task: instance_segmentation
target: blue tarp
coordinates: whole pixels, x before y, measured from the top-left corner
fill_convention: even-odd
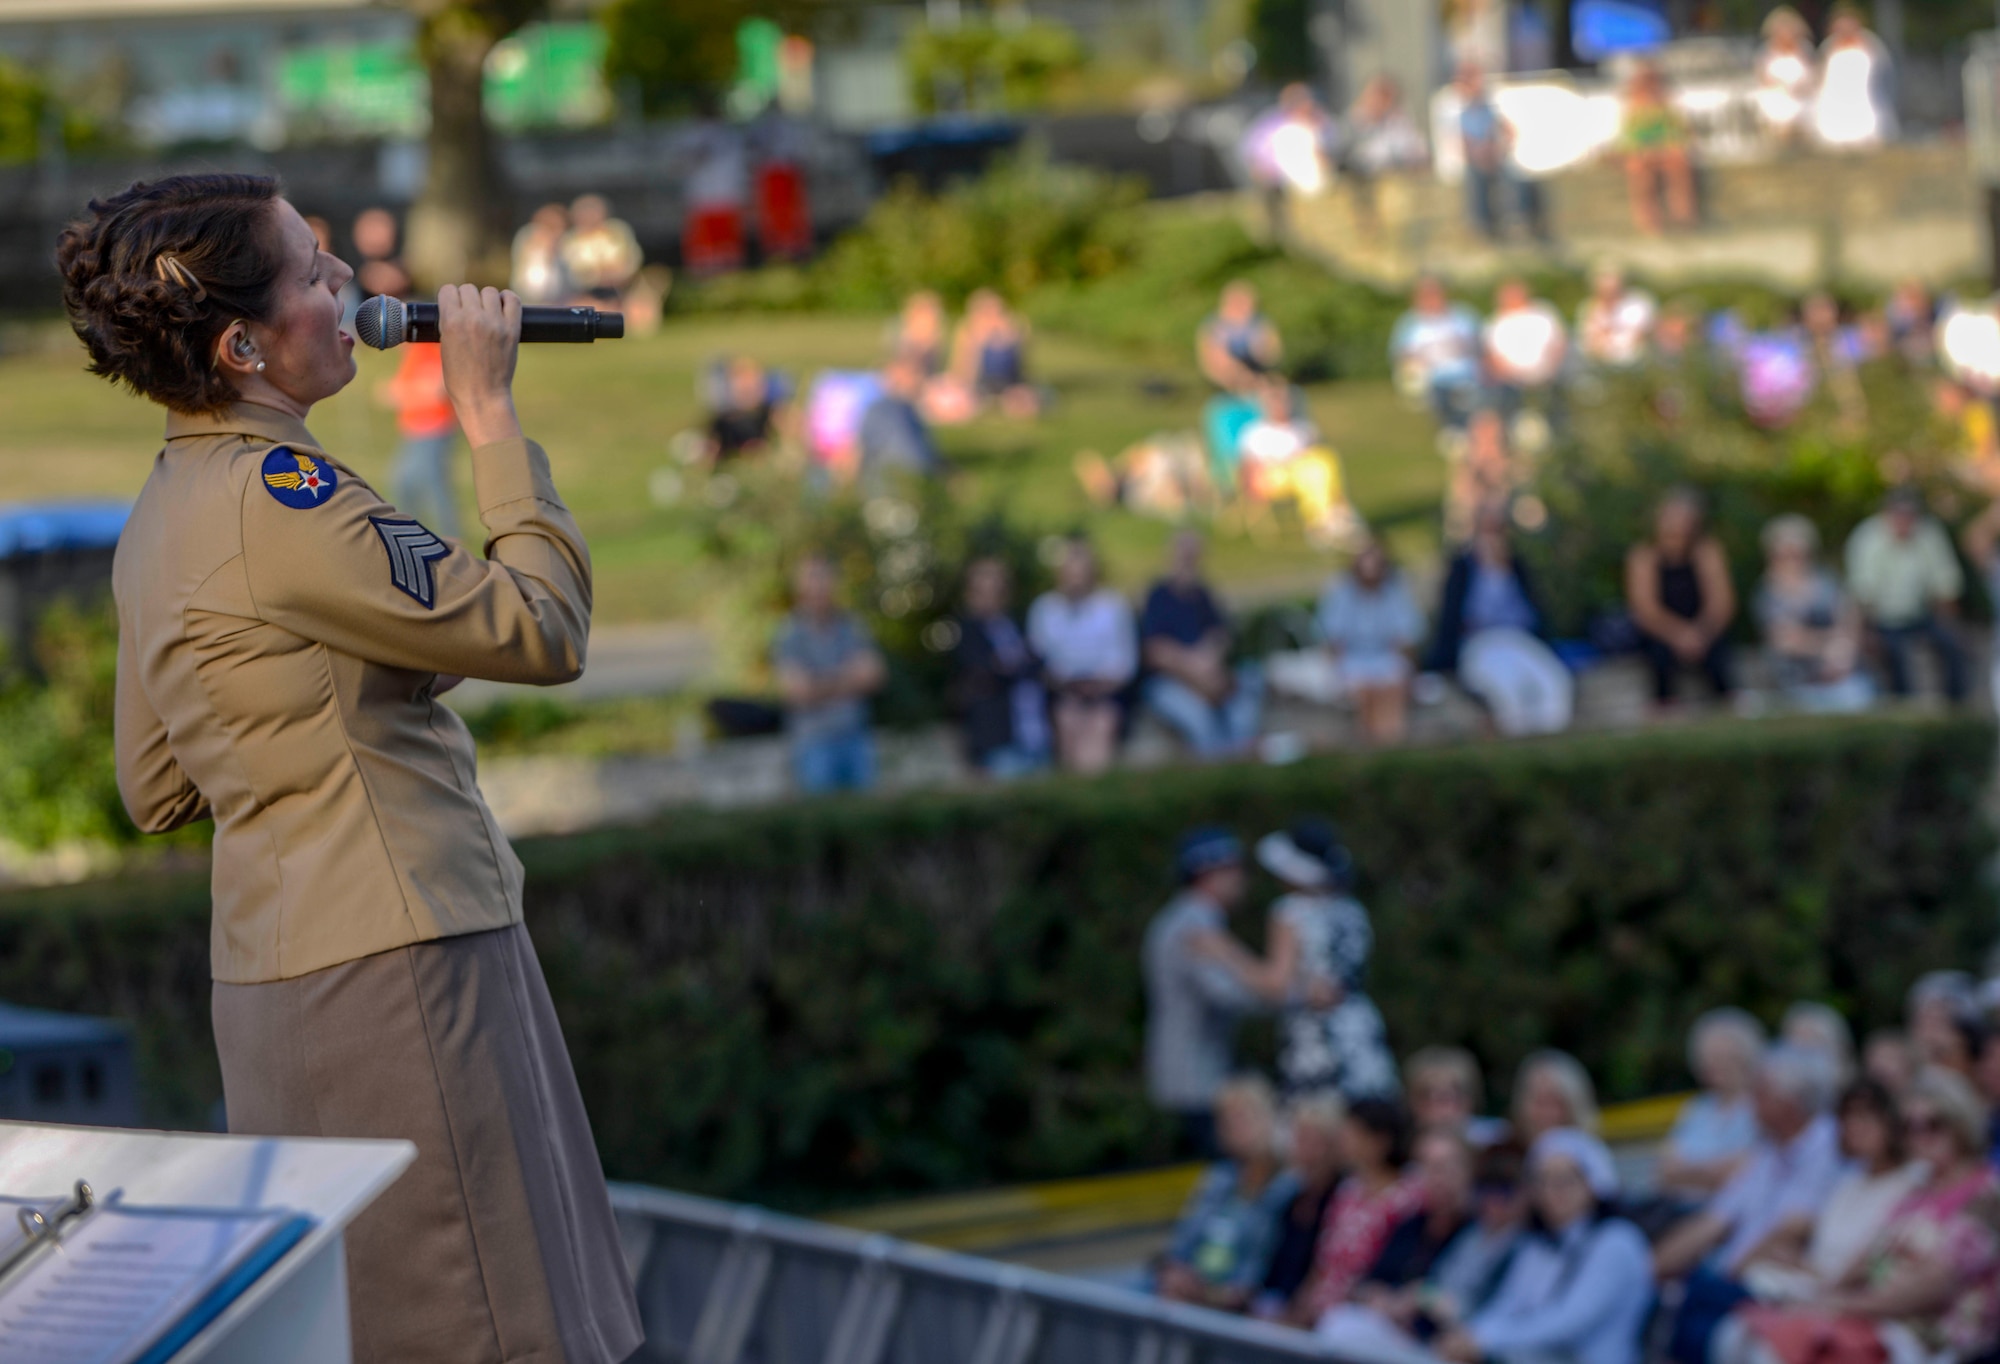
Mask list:
[[[131,511],[129,504],[110,501],[76,501],[33,504],[0,504],[0,561],[53,552],[110,549],[115,546]]]

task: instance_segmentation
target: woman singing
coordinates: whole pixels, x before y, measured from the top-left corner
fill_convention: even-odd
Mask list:
[[[483,559],[401,514],[311,436],[305,417],[356,376],[338,293],[350,276],[267,177],[215,174],[142,183],[92,205],[59,239],[66,308],[97,372],[166,407],[166,437],[119,545],[113,579],[120,624],[116,725],[118,779],[132,819],[149,833],[213,818],[212,1011],[231,1131],[265,1135],[410,1139],[418,1161],[347,1233],[355,1359],[388,1364],[610,1364],[637,1349],[641,1332],[595,1147],[537,959],[522,924],[522,870],[475,786],[473,745],[464,723],[434,697],[464,675],[546,685],[581,672],[592,596],[588,553],[537,446],[523,437],[511,396],[521,312],[513,294],[451,286],[439,294],[444,381],[469,442],[488,557]]]

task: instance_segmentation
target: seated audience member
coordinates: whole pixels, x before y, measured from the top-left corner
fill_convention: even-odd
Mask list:
[[[1907,366],[1921,370],[1931,368],[1936,357],[1937,306],[1928,288],[1920,278],[1907,277],[1897,284],[1884,309],[1884,318],[1888,325],[1891,345]]]
[[[1236,279],[1223,288],[1216,311],[1201,324],[1196,337],[1197,363],[1204,377],[1224,394],[1254,395],[1265,376],[1276,373],[1284,357],[1278,330],[1262,314],[1255,285]]]
[[[1690,227],[1695,223],[1696,211],[1690,134],[1685,119],[1671,103],[1664,73],[1651,61],[1640,62],[1626,88],[1621,132],[1631,208],[1636,226],[1646,235],[1658,235],[1662,229],[1662,198],[1668,215],[1676,227]]]
[[[1506,1123],[1478,1115],[1484,1101],[1484,1086],[1479,1064],[1471,1052],[1456,1046],[1433,1045],[1421,1049],[1405,1060],[1404,1084],[1415,1128],[1422,1133],[1439,1127],[1464,1133],[1478,1148],[1488,1148],[1507,1136]]]
[[[1909,993],[1906,1006],[1909,1035],[1915,1049],[1920,1067],[1942,1068],[1968,1077],[1972,1072],[1972,1057],[1968,1042],[1968,1030],[1977,1024],[1980,1013],[1976,981],[1966,972],[1949,970],[1928,973],[1917,981]]]
[[[1122,595],[1099,585],[1097,557],[1087,540],[1074,537],[1065,548],[1058,570],[1056,589],[1037,597],[1028,614],[1028,645],[1042,661],[1044,681],[1052,696],[1057,758],[1066,770],[1095,774],[1108,769],[1114,759],[1122,717],[1121,696],[1138,672],[1137,638],[1131,612]]]
[[[2000,611],[2000,499],[1996,499],[1966,525],[1961,535],[1961,543],[1967,559],[1984,586],[1989,603]],[[1991,661],[1992,695],[2000,699],[2000,651],[1996,651]]]
[[[1758,1302],[1794,1302],[1810,1299],[1843,1283],[1895,1211],[1923,1178],[1923,1167],[1907,1158],[1905,1134],[1895,1100],[1875,1081],[1864,1079],[1852,1083],[1843,1093],[1837,1109],[1841,1154],[1847,1162],[1822,1207],[1779,1223],[1754,1252],[1743,1271],[1744,1284]]]
[[[1676,1364],[1704,1364],[1715,1327],[1749,1294],[1740,1277],[1746,1264],[1775,1228],[1792,1219],[1813,1214],[1824,1202],[1841,1170],[1838,1126],[1829,1115],[1834,1085],[1831,1069],[1819,1055],[1780,1045],[1767,1051],[1761,1063],[1755,1093],[1760,1139],[1747,1162],[1705,1207],[1670,1230],[1655,1250],[1655,1269],[1661,1280],[1686,1277],[1686,1293],[1674,1323],[1669,1351]]]
[[[1234,474],[1251,510],[1288,502],[1294,507],[1308,541],[1322,548],[1337,542],[1352,531],[1359,521],[1347,501],[1339,460],[1304,410],[1298,392],[1281,376],[1268,376],[1259,387],[1257,416],[1243,425],[1236,437]]]
[[[1869,409],[1859,376],[1859,366],[1878,355],[1879,340],[1862,324],[1843,325],[1839,301],[1821,290],[1805,297],[1800,308],[1800,328],[1816,371],[1836,403],[1840,419],[1848,432],[1866,432]]]
[[[570,225],[557,247],[565,276],[578,297],[594,305],[617,308],[622,294],[644,265],[643,251],[631,226],[613,215],[605,197],[587,193],[574,200],[569,211]]]
[[[958,622],[959,634],[953,653],[952,697],[958,712],[968,761],[989,776],[1004,779],[1029,774],[1046,766],[1051,752],[1046,695],[1040,680],[1041,665],[1030,650],[1023,633],[1010,614],[1011,581],[1006,562],[996,557],[981,557],[967,567],[964,608]]]
[[[1412,1139],[1407,1111],[1395,1100],[1371,1098],[1351,1104],[1341,1138],[1349,1172],[1339,1185],[1325,1217],[1309,1277],[1292,1304],[1289,1321],[1310,1328],[1334,1308],[1344,1304],[1377,1261],[1393,1229],[1422,1206],[1422,1188],[1405,1174]]]
[[[1637,288],[1628,288],[1622,272],[1614,266],[1604,266],[1593,272],[1591,292],[1579,311],[1577,327],[1578,350],[1586,363],[1614,370],[1634,370],[1646,359],[1658,313],[1657,303],[1651,295]]]
[[[1180,891],[1149,923],[1142,944],[1142,970],[1147,1000],[1144,1063],[1148,1096],[1154,1105],[1180,1121],[1183,1144],[1202,1159],[1216,1159],[1215,1103],[1232,1070],[1233,1036],[1240,1019],[1263,1008],[1262,1001],[1219,961],[1214,941],[1228,937],[1227,914],[1241,902],[1246,885],[1241,841],[1221,828],[1192,829],[1180,839],[1173,864]]]
[[[1764,1028],[1743,1010],[1725,1007],[1709,1011],[1696,1021],[1689,1038],[1689,1066],[1702,1091],[1682,1108],[1660,1154],[1657,1182],[1662,1193],[1678,1198],[1707,1198],[1728,1182],[1756,1144],[1759,1129],[1751,1093],[1765,1045]]]
[[[1755,600],[1755,611],[1769,656],[1774,682],[1786,703],[1810,713],[1849,713],[1866,709],[1873,701],[1874,687],[1860,667],[1861,616],[1832,574],[1816,563],[1819,535],[1810,519],[1790,513],[1769,522],[1761,535],[1767,566]]]
[[[1649,1251],[1639,1228],[1613,1213],[1620,1183],[1611,1153],[1598,1138],[1574,1129],[1557,1129],[1543,1135],[1530,1150],[1528,1175],[1533,1219],[1501,1283],[1485,1306],[1432,1344],[1433,1355],[1452,1364],[1562,1359],[1581,1364],[1639,1364],[1641,1332],[1653,1306]]]
[[[879,487],[897,477],[934,477],[943,471],[943,462],[918,403],[926,386],[920,362],[911,356],[898,354],[883,368],[881,392],[866,407],[859,426],[860,478],[864,486]]]
[[[1412,1355],[1420,1343],[1455,1329],[1486,1306],[1502,1282],[1523,1239],[1529,1212],[1522,1185],[1523,1159],[1519,1150],[1509,1144],[1478,1151],[1471,1159],[1470,1219],[1438,1254],[1422,1278],[1391,1287],[1374,1272],[1355,1291],[1352,1302],[1325,1315],[1315,1329],[1321,1341],[1363,1360],[1378,1353]],[[1404,1228],[1427,1220],[1421,1211],[1405,1221]],[[1431,1147],[1432,1137],[1424,1137],[1419,1145]]]
[[[947,315],[941,297],[932,290],[922,290],[909,294],[890,329],[887,341],[887,353],[891,356],[904,356],[914,360],[927,378],[934,378],[947,373],[950,358]]]
[[[1142,660],[1148,674],[1143,688],[1147,705],[1186,742],[1195,755],[1208,759],[1244,754],[1255,740],[1262,710],[1263,678],[1255,666],[1232,667],[1229,661],[1232,636],[1228,620],[1202,578],[1203,542],[1197,533],[1183,530],[1173,538],[1169,574],[1150,589],[1139,623]]]
[[[1918,1059],[1907,1034],[1897,1028],[1877,1029],[1867,1037],[1862,1053],[1862,1075],[1880,1085],[1898,1105],[1909,1091],[1919,1067]]]
[[[1156,1276],[1155,1289],[1160,1297],[1230,1311],[1244,1310],[1266,1274],[1284,1216],[1298,1193],[1298,1184],[1279,1159],[1276,1105],[1267,1083],[1255,1076],[1230,1081],[1216,1096],[1215,1117],[1220,1160],[1205,1173],[1183,1211]]]
[[[1288,1098],[1336,1093],[1351,1103],[1367,1097],[1395,1097],[1399,1086],[1382,1016],[1365,990],[1366,967],[1373,947],[1373,929],[1365,908],[1352,896],[1354,861],[1334,828],[1324,820],[1304,818],[1287,831],[1270,834],[1256,844],[1257,861],[1287,890],[1270,908],[1264,959],[1239,952],[1232,940],[1214,943],[1243,982],[1280,1009],[1277,1067]]]
[[[1423,399],[1440,425],[1451,430],[1462,429],[1482,401],[1481,327],[1477,314],[1465,305],[1451,301],[1439,279],[1427,275],[1416,283],[1410,309],[1398,320],[1390,340],[1390,359],[1402,391]]]
[[[1568,1128],[1594,1135],[1598,1131],[1600,1118],[1594,1086],[1586,1069],[1571,1054],[1555,1049],[1546,1049],[1530,1054],[1520,1065],[1515,1081],[1511,1114],[1513,1141],[1530,1150],[1547,1131]]]
[[[835,572],[826,558],[812,553],[800,560],[793,579],[794,609],[781,628],[773,647],[773,668],[784,699],[796,784],[806,793],[867,789],[874,784],[876,754],[869,729],[867,698],[879,691],[887,677],[882,658],[864,624],[835,604]]]
[[[1400,570],[1394,564],[1382,539],[1372,536],[1357,555],[1349,572],[1330,581],[1320,600],[1316,615],[1323,645],[1338,673],[1342,690],[1353,701],[1361,736],[1372,744],[1399,744],[1406,735],[1408,701],[1416,651],[1422,642],[1426,622]]]
[[[527,306],[559,306],[574,295],[575,287],[565,274],[560,255],[560,245],[569,227],[568,209],[558,203],[548,203],[537,209],[528,223],[517,232],[512,242],[510,286]]]
[[[1946,697],[1957,703],[1967,696],[1966,653],[1954,621],[1964,585],[1962,573],[1945,530],[1925,511],[1920,493],[1904,487],[1891,493],[1883,510],[1857,526],[1846,545],[1847,584],[1865,619],[1871,643],[1882,657],[1889,692],[1896,697],[1909,697],[1913,688],[1910,670],[1912,647],[1921,641],[1931,645],[1942,671]]]
[[[1413,1177],[1421,1193],[1421,1207],[1393,1229],[1377,1259],[1353,1294],[1356,1303],[1367,1303],[1382,1295],[1423,1283],[1458,1237],[1475,1225],[1474,1177],[1475,1152],[1462,1133],[1439,1130],[1418,1135],[1413,1147]]]
[[[956,379],[971,390],[978,401],[996,403],[1005,415],[1018,418],[1034,417],[1040,409],[1040,396],[1028,379],[1026,354],[1029,331],[1027,324],[1010,310],[1004,300],[993,290],[981,288],[968,297],[966,312],[954,340],[951,371]]]
[[[1552,733],[1567,728],[1574,705],[1574,679],[1544,640],[1545,623],[1528,573],[1513,551],[1506,507],[1496,502],[1478,509],[1471,542],[1451,559],[1426,665],[1428,670],[1456,677],[1465,690],[1487,710],[1497,731],[1506,735]]]
[[[1308,1276],[1325,1214],[1345,1168],[1341,1134],[1346,1114],[1345,1105],[1336,1095],[1318,1095],[1286,1107],[1291,1146],[1289,1168],[1297,1189],[1281,1218],[1275,1245],[1261,1289],[1251,1304],[1250,1314],[1266,1320],[1282,1319]]]
[[[1698,493],[1686,488],[1670,491],[1656,509],[1652,539],[1633,547],[1626,557],[1625,599],[1651,670],[1655,704],[1670,707],[1677,698],[1679,672],[1684,668],[1699,668],[1718,698],[1727,698],[1733,689],[1726,632],[1735,615],[1737,603],[1724,549],[1706,527],[1704,507]]]
[[[1934,1069],[1919,1076],[1903,1113],[1910,1149],[1925,1174],[1842,1278],[1793,1305],[1760,1305],[1744,1309],[1717,1340],[1716,1364],[1767,1364],[1818,1359],[1921,1361],[1956,1364],[1989,1354],[2000,1331],[2000,1235],[1996,1235],[2000,1196],[1985,1156],[1986,1110],[1964,1078]]]
[[[1779,1041],[1784,1045],[1820,1055],[1830,1067],[1836,1084],[1844,1088],[1855,1076],[1855,1063],[1852,1031],[1843,1015],[1831,1006],[1817,1001],[1797,1001],[1788,1007],[1780,1022]]]
[[[1429,150],[1420,130],[1405,108],[1402,88],[1394,77],[1383,72],[1367,80],[1346,119],[1344,165],[1354,178],[1369,182],[1382,175],[1424,166],[1429,161]]]
[[[1484,360],[1489,379],[1503,410],[1510,416],[1520,411],[1530,400],[1552,401],[1559,393],[1557,386],[1567,360],[1569,341],[1564,321],[1551,304],[1534,297],[1525,281],[1514,277],[1503,282],[1496,291],[1494,315],[1485,323],[1483,335]]]
[[[746,355],[732,358],[725,366],[721,400],[710,419],[706,437],[710,460],[717,464],[741,455],[761,453],[778,439],[778,421],[784,396],[781,388],[760,362]]]

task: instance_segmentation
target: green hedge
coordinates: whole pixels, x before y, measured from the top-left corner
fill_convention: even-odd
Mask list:
[[[1990,726],[1969,719],[1734,723],[1652,733],[1325,758],[1286,768],[1222,767],[1020,787],[1001,792],[807,804],[750,813],[677,815],[650,827],[528,843],[530,918],[612,1174],[805,1207],[912,1190],[1071,1174],[1167,1157],[1171,1134],[1145,1104],[1138,1076],[1142,1005],[1136,952],[1146,922],[1171,891],[1165,870],[1174,836],[1191,822],[1222,820],[1249,837],[1311,810],[1339,818],[1355,845],[1379,936],[1373,983],[1400,1049],[1440,1040],[1470,1043],[1500,1081],[1526,1051],[1550,1043],[1576,1050],[1614,1098],[1683,1082],[1682,1033],[1695,1012],[1727,1000],[1772,1017],[1795,997],[1828,998],[1866,1026],[1896,1017],[1905,987],[1923,969],[1975,962],[1993,935],[1982,867],[1993,846],[1982,808],[1995,740]],[[0,897],[0,999],[138,1018],[153,1116],[199,1122],[217,1090],[206,1020],[204,896],[198,883],[157,880]]]

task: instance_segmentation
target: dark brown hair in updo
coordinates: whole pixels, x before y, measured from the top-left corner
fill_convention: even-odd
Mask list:
[[[284,258],[272,215],[281,187],[270,177],[242,174],[198,174],[138,183],[106,199],[90,201],[87,217],[63,229],[56,252],[68,317],[90,355],[89,371],[119,382],[176,412],[203,413],[225,407],[239,395],[213,362],[215,339],[235,320],[267,321]]]

